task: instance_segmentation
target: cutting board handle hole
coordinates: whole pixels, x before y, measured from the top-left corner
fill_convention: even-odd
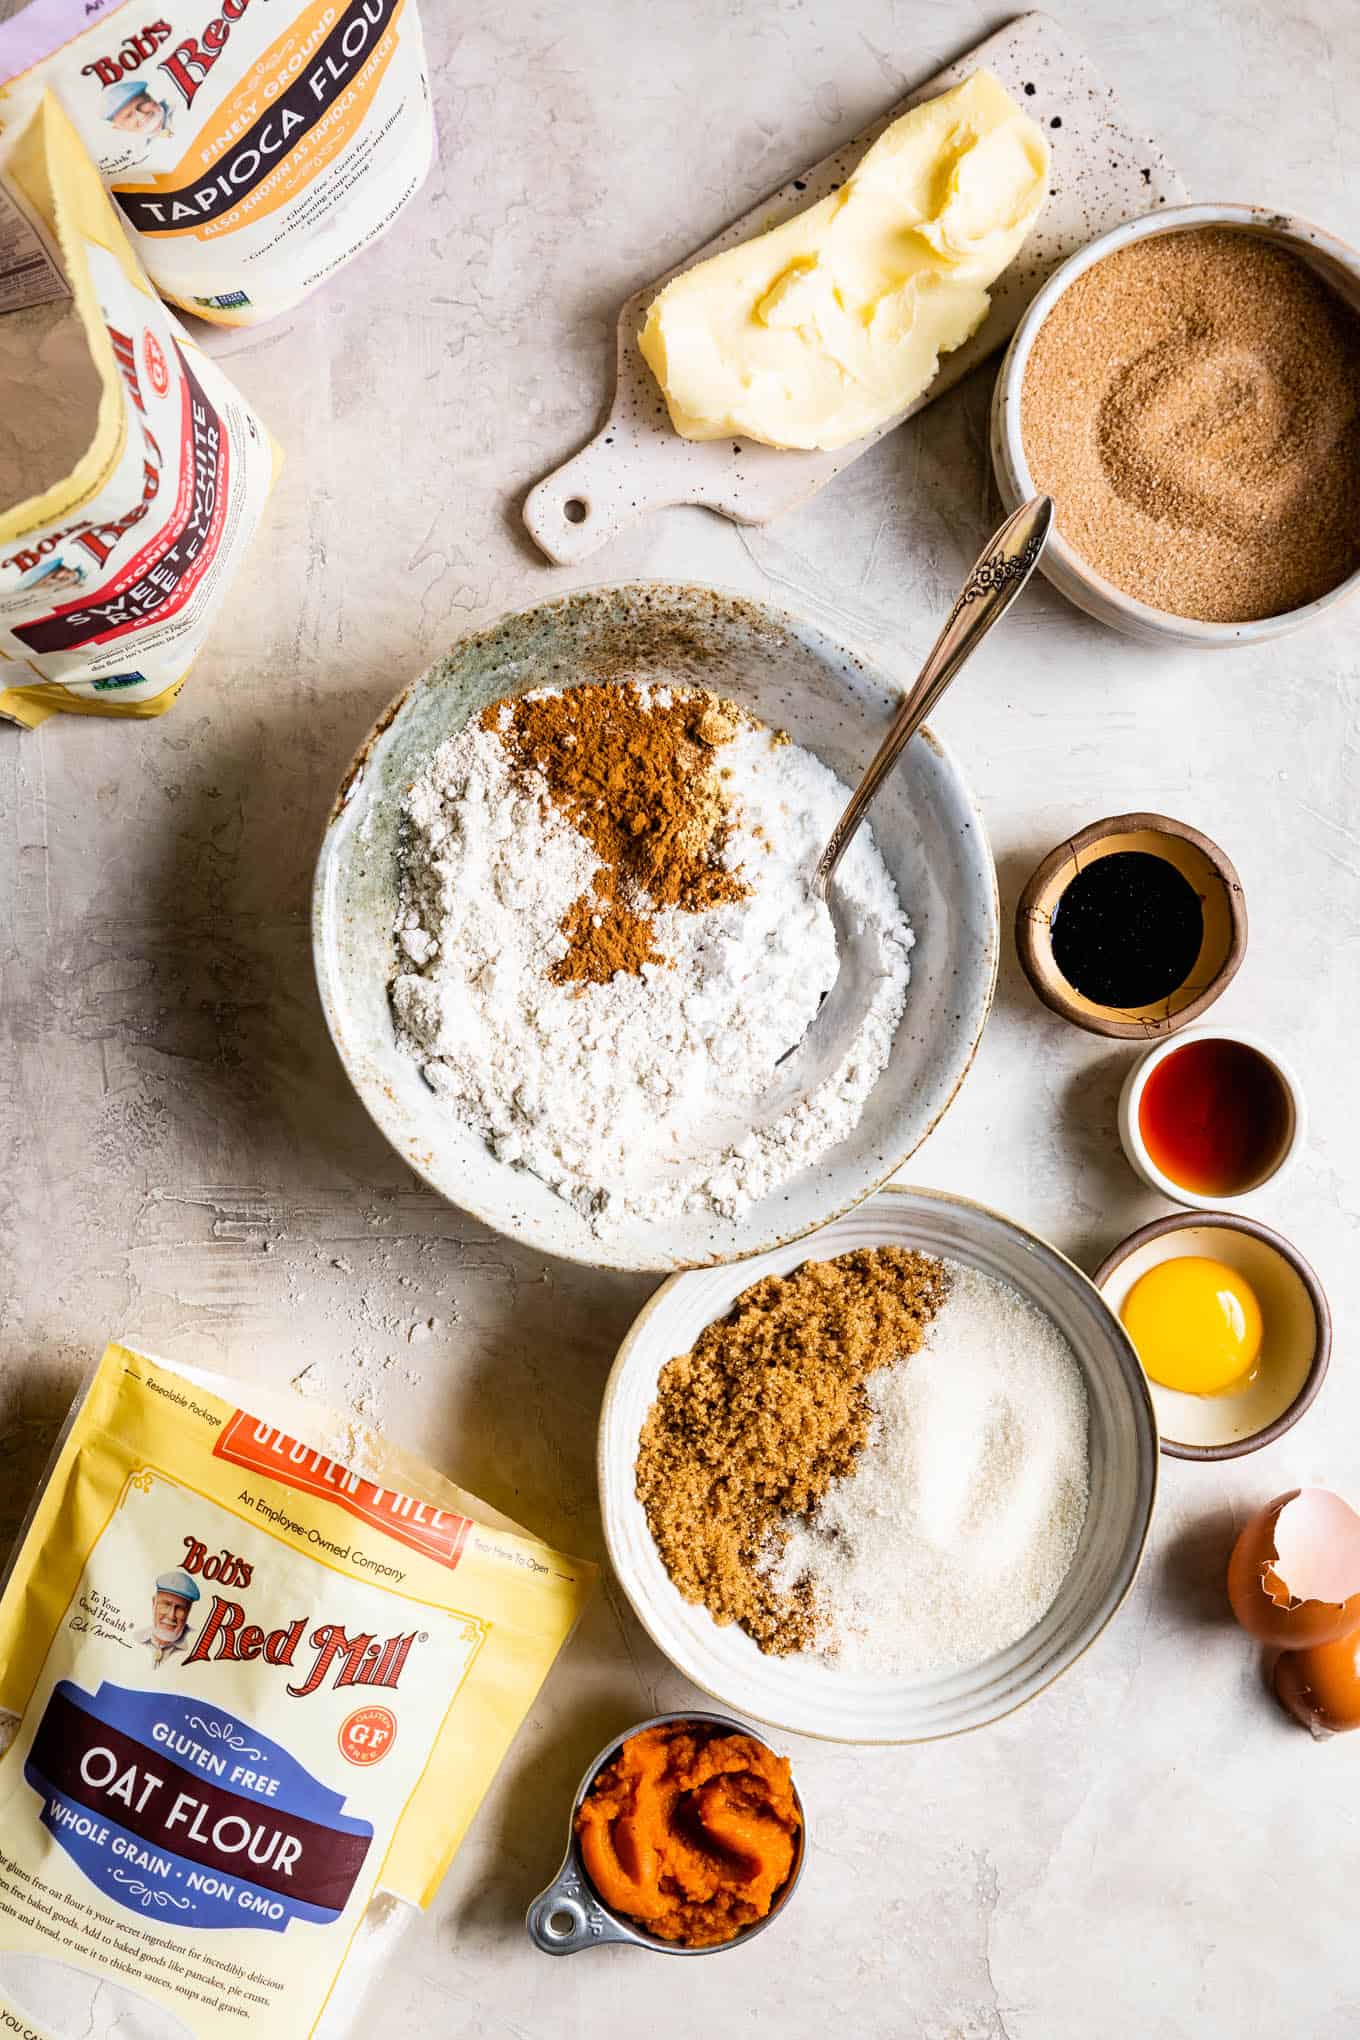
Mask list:
[[[589,515],[589,505],[579,497],[571,497],[563,504],[563,517],[572,525],[582,525]]]

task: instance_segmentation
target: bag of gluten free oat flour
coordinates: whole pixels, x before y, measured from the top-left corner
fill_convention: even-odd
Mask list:
[[[23,0],[0,33],[0,126],[27,112],[45,89],[52,89],[71,118],[112,194],[149,276],[166,298],[203,318],[227,325],[252,325],[295,304],[387,228],[418,190],[433,158],[434,131],[417,0],[97,0]]]
[[[292,2040],[345,2033],[406,1918],[429,1901],[588,1592],[593,1568],[560,1555],[379,1439],[295,1397],[250,1393],[254,1413],[236,1406],[230,1383],[111,1345],[72,1420],[18,1547],[0,1603],[0,1749],[0,1885],[0,2030],[39,2040]]]
[[[174,700],[260,519],[275,471],[276,454],[263,425],[211,360],[202,355],[147,283],[94,170],[65,116],[49,95],[23,126],[0,137],[0,715],[32,727],[56,710],[127,716],[157,716]]]

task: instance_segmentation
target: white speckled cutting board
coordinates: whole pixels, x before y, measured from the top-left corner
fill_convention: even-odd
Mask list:
[[[1052,151],[1052,194],[1021,254],[995,286],[989,317],[970,341],[946,357],[929,391],[881,430],[889,432],[1004,344],[1044,280],[1059,263],[1099,233],[1158,206],[1183,202],[1189,194],[1157,145],[1130,128],[1115,98],[1067,30],[1049,15],[1034,11],[1018,18],[921,85],[836,153],[791,182],[626,302],[619,317],[616,393],[607,421],[580,453],[540,481],[527,497],[523,515],[529,532],[548,558],[562,565],[580,562],[649,510],[680,504],[702,504],[740,523],[762,523],[808,498],[875,443],[881,432],[831,453],[780,451],[746,440],[690,442],[676,434],[636,342],[648,304],[665,282],[692,263],[761,232],[836,190],[879,134],[906,109],[962,81],[978,66],[989,67],[1046,132]]]

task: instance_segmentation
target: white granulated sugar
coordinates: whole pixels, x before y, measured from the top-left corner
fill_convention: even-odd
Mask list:
[[[412,968],[394,978],[390,993],[402,1045],[419,1060],[430,1087],[485,1138],[497,1156],[534,1172],[603,1231],[612,1223],[706,1209],[734,1217],[851,1131],[886,1061],[905,999],[913,932],[867,828],[842,862],[837,881],[880,966],[837,1066],[766,1124],[759,1099],[775,1085],[778,1059],[804,1035],[837,971],[831,915],[809,893],[810,874],[849,793],[815,756],[758,728],[742,729],[718,754],[733,815],[725,862],[751,886],[750,896],[696,915],[669,908],[654,913],[654,942],[668,962],[600,984],[553,983],[547,974],[568,948],[560,924],[599,868],[595,852],[542,792],[515,775],[499,734],[473,724],[441,746],[405,796],[407,839],[397,940]]]
[[[781,1590],[807,1579],[828,1629],[819,1653],[847,1672],[890,1677],[971,1668],[1022,1637],[1049,1609],[1071,1565],[1086,1516],[1088,1493],[1088,1412],[1084,1381],[1069,1344],[1051,1320],[1010,1287],[971,1269],[951,1265],[952,1286],[916,1354],[871,1375],[866,1384],[874,1424],[854,1471],[833,1485],[811,1519],[797,1524],[770,1574]]]

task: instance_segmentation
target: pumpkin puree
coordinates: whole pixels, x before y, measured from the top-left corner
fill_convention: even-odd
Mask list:
[[[575,1817],[584,1866],[602,1901],[661,1938],[697,1947],[728,1941],[766,1914],[792,1871],[800,1818],[787,1762],[747,1735],[705,1731],[703,1724],[671,1723],[648,1728],[629,1738],[597,1777]]]

